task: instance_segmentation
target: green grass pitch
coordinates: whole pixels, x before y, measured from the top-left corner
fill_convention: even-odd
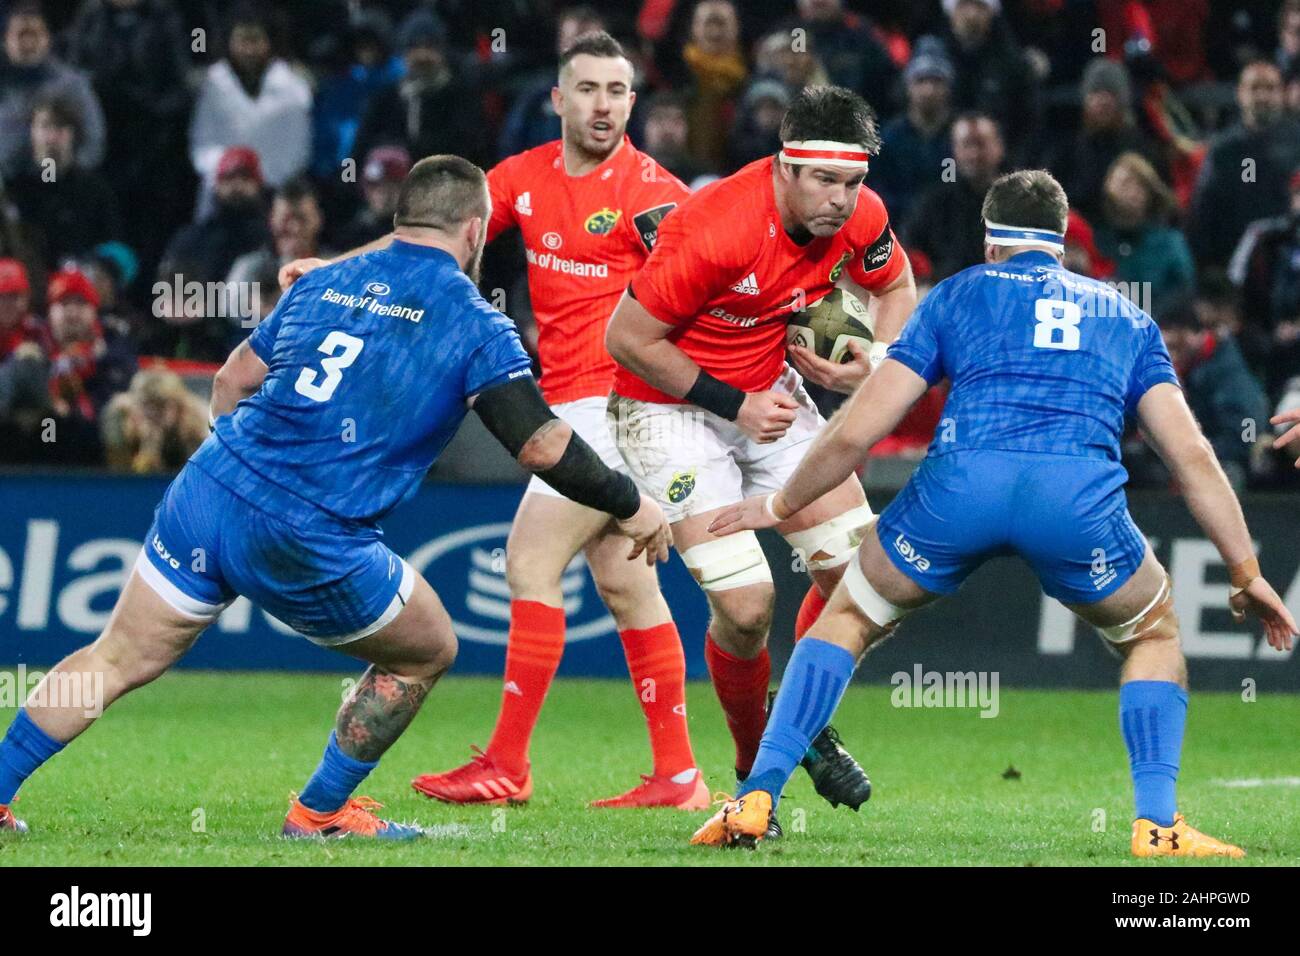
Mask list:
[[[889,686],[853,686],[834,722],[871,774],[876,792],[860,814],[824,804],[799,770],[780,808],[787,838],[752,852],[687,847],[686,840],[705,814],[670,811],[593,811],[584,804],[634,785],[649,763],[645,729],[628,682],[560,680],[551,691],[533,746],[535,793],[530,805],[515,808],[453,807],[431,802],[408,788],[415,774],[448,768],[466,759],[470,742],[485,743],[497,708],[499,680],[450,676],[438,687],[415,723],[361,789],[386,804],[387,815],[432,827],[432,837],[413,845],[281,840],[277,837],[290,791],[301,787],[320,755],[343,685],[339,675],[172,673],[115,705],[96,726],[27,782],[16,808],[33,830],[27,838],[0,838],[0,864],[11,865],[858,865],[1144,865],[1128,857],[1130,786],[1112,692],[1002,690],[998,717],[982,719],[976,710],[893,708]],[[1300,786],[1300,752],[1295,743],[1300,697],[1279,695],[1248,703],[1233,695],[1193,694],[1179,796],[1190,823],[1248,849],[1246,864],[1300,864]],[[692,683],[688,700],[697,755],[712,789],[730,788],[731,745],[710,686]],[[1224,784],[1252,777],[1266,782],[1249,788]]]

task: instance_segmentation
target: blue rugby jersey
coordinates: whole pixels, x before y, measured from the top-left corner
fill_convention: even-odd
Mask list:
[[[215,432],[193,457],[194,463],[241,497],[272,515],[299,516],[318,510],[346,520],[373,523],[411,494],[455,433],[468,410],[468,397],[530,371],[530,361],[511,321],[488,304],[448,252],[395,240],[390,247],[317,269],[298,279],[249,339],[250,347],[270,368],[259,391],[218,420]]]
[[[998,264],[973,266],[938,284],[922,301],[888,354],[934,384],[947,376],[952,385],[929,455],[974,448],[1061,454],[1118,461],[1125,416],[1132,413],[1143,394],[1156,383],[1179,383],[1158,328],[1146,313],[1107,284],[1067,271],[1046,251],[1026,251]]]

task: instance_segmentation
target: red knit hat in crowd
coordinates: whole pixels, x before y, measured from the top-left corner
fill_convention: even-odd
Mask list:
[[[231,175],[244,175],[261,184],[263,179],[259,156],[256,151],[247,146],[233,146],[226,149],[221,155],[216,170],[216,179],[221,179]]]
[[[0,294],[29,294],[30,286],[27,271],[19,260],[11,258],[0,258]]]
[[[92,281],[82,272],[74,268],[67,268],[56,273],[51,277],[47,289],[47,300],[51,305],[72,297],[80,297],[98,310],[100,303],[100,297]]]

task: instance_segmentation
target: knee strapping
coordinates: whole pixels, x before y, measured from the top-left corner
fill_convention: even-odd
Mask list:
[[[773,582],[772,575],[756,536],[751,530],[703,542],[680,552],[683,562],[705,591],[721,591],[753,584]]]
[[[785,535],[786,540],[803,558],[809,570],[821,570],[838,567],[844,564],[853,556],[867,529],[876,518],[867,503],[863,504],[810,528]]]
[[[1166,574],[1156,594],[1144,610],[1125,623],[1109,627],[1097,627],[1097,632],[1110,644],[1117,646],[1132,644],[1144,640],[1174,636],[1177,632],[1177,619],[1173,609],[1172,583]]]
[[[880,627],[886,628],[909,613],[908,609],[898,607],[880,595],[867,579],[858,560],[853,560],[846,569],[842,581],[850,596],[861,611],[874,623]]]

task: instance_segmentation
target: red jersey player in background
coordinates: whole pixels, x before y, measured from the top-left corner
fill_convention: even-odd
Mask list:
[[[874,300],[876,342],[869,355],[859,348],[852,363],[838,369],[806,349],[792,354],[797,366],[819,382],[850,392],[904,326],[917,301],[911,271],[879,197],[864,186],[869,156],[880,148],[873,112],[861,97],[841,87],[814,86],[797,94],[781,126],[783,150],[697,192],[664,222],[655,248],[610,320],[606,342],[619,367],[609,407],[610,424],[634,478],[663,508],[672,524],[676,548],[706,593],[712,614],[705,656],[736,747],[736,774],[747,776],[764,729],[770,669],[766,646],[774,596],[771,573],[754,533],[717,538],[706,530],[720,510],[749,496],[775,491],[793,471],[825,422],[802,386],[801,374],[786,363],[786,331],[791,312],[826,295],[837,283]],[[776,526],[809,569],[813,582],[798,615],[796,639],[815,621],[874,517],[856,477]],[[857,809],[870,795],[869,779],[828,727],[802,759],[820,795]],[[768,837],[780,834],[774,819]]]
[[[603,346],[605,325],[627,284],[653,247],[660,221],[690,193],[680,181],[632,145],[625,132],[634,100],[632,67],[619,44],[605,32],[584,33],[564,50],[552,102],[562,122],[562,139],[505,159],[487,174],[492,204],[488,240],[515,226],[521,230],[527,255],[529,289],[538,331],[542,393],[557,415],[595,448],[607,465],[627,471],[604,419],[616,365]],[[685,713],[685,662],[681,642],[653,568],[627,560],[627,543],[606,515],[565,499],[541,481],[530,481],[507,542],[506,575],[512,598],[504,688],[499,716],[488,747],[458,769],[418,777],[412,784],[424,794],[452,803],[522,803],[532,794],[528,746],[545,696],[560,662],[566,636],[561,576],[579,550],[584,553],[601,596],[614,617],[648,726],[654,761],[653,773],[626,794],[592,803],[598,807],[666,806],[697,810],[709,806],[709,792],[694,762]],[[282,275],[290,279],[316,264],[308,260],[288,264]]]

